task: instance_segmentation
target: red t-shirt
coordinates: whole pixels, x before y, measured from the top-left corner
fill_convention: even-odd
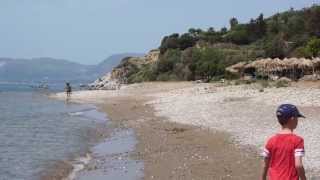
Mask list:
[[[295,165],[295,157],[300,156],[304,156],[305,151],[304,150],[304,139],[294,134],[276,134],[268,140],[263,152],[263,157],[270,158],[268,175],[270,180],[299,180],[298,174]]]

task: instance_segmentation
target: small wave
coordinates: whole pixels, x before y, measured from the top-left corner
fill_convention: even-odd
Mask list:
[[[78,117],[80,116],[85,118],[88,119],[100,122],[103,122],[107,120],[107,116],[105,114],[98,111],[96,110],[98,109],[87,109],[85,110],[84,110],[73,112],[66,113],[68,114],[68,116],[74,117],[78,116]]]
[[[80,116],[84,114],[84,112],[82,111],[78,112],[71,112],[67,114],[70,116]]]
[[[86,108],[88,109],[83,109],[79,111],[71,112],[68,113],[69,116],[81,116],[88,112],[95,110],[97,109],[93,108]]]

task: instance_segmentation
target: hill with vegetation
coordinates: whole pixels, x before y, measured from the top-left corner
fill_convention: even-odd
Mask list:
[[[267,18],[262,14],[246,23],[239,23],[236,17],[230,18],[230,28],[224,27],[218,31],[211,27],[206,30],[194,28],[190,28],[188,32],[182,34],[174,33],[163,38],[159,48],[160,54],[158,60],[145,64],[139,68],[136,68],[125,75],[129,83],[149,81],[193,80],[202,79],[208,81],[217,80],[221,78],[233,78],[233,75],[225,71],[225,68],[239,62],[248,62],[262,58],[268,58],[303,57],[308,58],[320,56],[320,5],[314,5],[311,7],[298,10],[291,9],[285,12],[279,13]],[[123,63],[128,68],[128,63]],[[122,69],[121,64],[118,68]]]
[[[118,66],[118,65],[121,61],[123,59],[127,57],[141,57],[145,55],[141,53],[122,53],[120,54],[116,54],[112,55],[101,62],[97,65],[95,69],[95,73],[99,74],[99,75],[103,74],[107,72],[111,72],[114,67]]]

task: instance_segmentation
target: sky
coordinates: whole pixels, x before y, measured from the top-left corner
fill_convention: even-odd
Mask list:
[[[187,32],[190,27],[206,29],[212,27],[219,29],[224,26],[228,27],[230,17],[236,17],[242,24],[262,13],[267,17],[291,8],[298,9],[310,6],[315,3],[320,3],[320,0],[222,0],[108,0],[0,0],[0,57],[21,58],[49,57],[69,60],[85,64],[96,64],[113,54],[130,52],[141,53],[146,53],[150,50],[159,47],[162,38],[167,34]]]

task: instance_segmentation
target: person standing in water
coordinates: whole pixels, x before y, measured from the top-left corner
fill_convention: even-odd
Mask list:
[[[67,95],[67,97],[70,97],[72,92],[72,88],[70,84],[70,83],[67,82],[65,87],[65,91]]]

